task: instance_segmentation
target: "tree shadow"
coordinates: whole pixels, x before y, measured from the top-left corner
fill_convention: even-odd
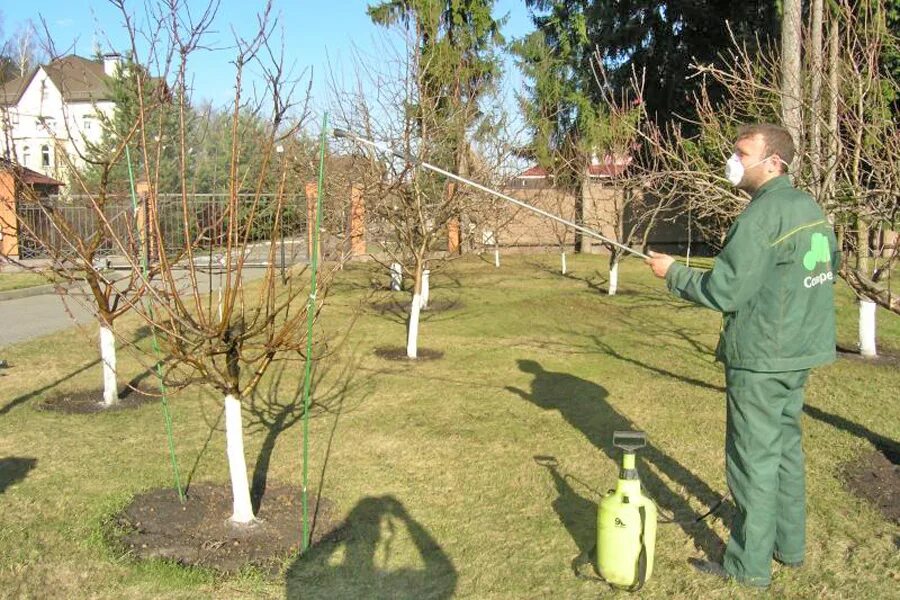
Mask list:
[[[25,479],[29,472],[34,469],[37,462],[37,458],[25,457],[7,457],[0,459],[0,494],[4,493],[6,489],[19,482]]]
[[[456,588],[458,576],[451,560],[423,525],[410,516],[401,502],[391,495],[364,498],[353,508],[342,525],[305,554],[298,557],[287,570],[285,577],[286,598],[290,600],[302,598],[433,599],[451,598]],[[420,568],[396,565],[393,551],[396,546],[403,547],[411,543],[416,552]]]
[[[900,464],[900,442],[877,433],[863,426],[836,415],[807,404],[802,409],[810,417],[856,436],[867,440],[894,465]]]
[[[608,401],[608,391],[602,386],[569,374],[547,371],[536,361],[520,359],[518,363],[521,370],[534,376],[530,392],[513,387],[507,389],[543,409],[557,411],[610,459],[618,463],[620,457],[612,445],[613,432],[617,430],[640,430],[639,426],[617,412]],[[679,462],[667,455],[650,441],[646,446],[638,452],[639,470],[643,487],[660,508],[675,515],[680,521],[695,513],[688,501],[673,490],[649,465],[654,467],[678,488],[685,489],[706,506],[711,506],[720,500],[721,496]],[[712,560],[719,559],[724,549],[724,541],[702,520],[698,523],[681,524],[682,529],[692,538],[696,547]],[[560,502],[559,506],[574,510],[583,505],[573,499]],[[576,514],[561,519],[580,523],[584,519]],[[572,498],[568,491],[562,490],[560,498]],[[581,549],[585,541],[579,537],[574,539]]]
[[[279,436],[302,420],[305,412],[303,404],[303,376],[297,378],[296,383],[286,390],[285,374],[293,372],[297,365],[281,362],[265,391],[256,390],[247,407],[251,417],[247,425],[248,432],[265,430],[265,436],[256,460],[251,480],[251,501],[255,512],[259,511],[266,489],[272,454]],[[363,382],[357,379],[356,375],[359,358],[354,356],[342,363],[316,361],[311,377],[310,388],[310,418],[334,414],[336,423],[343,409],[345,399],[356,393]],[[328,459],[327,453],[321,477],[323,481]],[[327,388],[323,382],[330,378],[333,382]],[[322,487],[321,480],[317,491],[321,495]],[[341,368],[337,374],[331,372],[336,368]],[[327,445],[330,454],[331,439]]]
[[[99,364],[101,359],[97,358],[66,375],[40,388],[19,396],[0,408],[0,416],[5,415],[13,409],[29,400],[39,396],[66,381],[73,378],[87,370]]]
[[[98,357],[64,376],[38,389],[19,396],[0,408],[0,416],[5,415],[13,409],[29,400],[39,396],[48,391],[101,363],[102,359]],[[140,374],[128,383],[119,398],[127,397],[133,390],[134,386],[154,371],[151,369]],[[129,343],[134,344],[150,335],[150,329],[147,327],[141,327],[135,332],[134,339]]]

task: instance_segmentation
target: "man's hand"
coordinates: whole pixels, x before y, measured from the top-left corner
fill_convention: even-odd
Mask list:
[[[670,267],[675,261],[673,257],[665,254],[657,253],[652,251],[648,251],[650,258],[645,259],[645,263],[649,265],[655,276],[661,278],[665,278],[667,272]]]

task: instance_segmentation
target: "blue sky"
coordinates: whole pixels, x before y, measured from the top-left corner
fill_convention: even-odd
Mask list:
[[[327,92],[326,74],[329,66],[338,76],[349,71],[354,46],[368,56],[385,30],[372,24],[366,14],[367,0],[275,0],[272,11],[279,16],[279,28],[283,28],[286,54],[298,75],[305,67],[313,70],[313,94],[318,106]],[[46,23],[58,52],[71,51],[84,56],[91,56],[97,44],[105,51],[127,49],[128,43],[121,16],[107,0],[44,0],[37,2],[14,0],[0,2],[3,33],[8,36],[29,19],[40,28],[41,16]],[[241,35],[250,35],[256,26],[255,12],[265,4],[261,1],[222,0],[212,33],[206,38],[207,45],[217,49],[199,52],[193,57],[194,100],[207,99],[218,105],[227,102],[231,98],[234,76],[233,66],[229,62],[234,52],[226,48],[233,43],[232,29]],[[524,35],[532,28],[523,0],[499,0],[495,6],[495,16],[510,15],[504,31],[507,40]],[[126,0],[126,7],[138,14],[143,12],[144,0]],[[508,68],[511,86],[518,86],[519,77],[510,61]],[[201,7],[203,2],[189,0],[188,6]]]

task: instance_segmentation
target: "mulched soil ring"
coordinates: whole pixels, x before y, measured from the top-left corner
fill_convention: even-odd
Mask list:
[[[247,566],[255,566],[276,574],[285,559],[300,548],[302,536],[302,503],[300,487],[268,487],[257,512],[257,523],[251,526],[238,526],[227,521],[232,513],[232,498],[230,485],[196,484],[190,487],[186,502],[182,505],[173,489],[155,489],[139,495],[113,521],[123,533],[115,534],[112,543],[143,559],[166,559],[185,565],[206,567],[232,574]],[[324,497],[317,507],[315,492],[309,492],[309,511],[311,527],[311,547],[336,529],[333,505]]]
[[[373,303],[369,305],[370,309],[380,315],[389,314],[408,314],[411,300],[405,299],[404,301],[390,300],[382,302]],[[436,299],[430,301],[427,308],[420,312],[421,316],[426,316],[430,313],[436,313],[459,309],[465,306],[461,301],[448,299]]]
[[[869,501],[890,521],[900,524],[900,464],[893,463],[882,451],[874,450],[865,454],[845,466],[844,472],[848,488],[856,495]]]
[[[391,347],[379,347],[375,349],[375,355],[386,360],[397,361],[406,361],[413,363],[420,361],[438,360],[444,357],[443,351],[420,347],[417,350],[417,359],[412,359],[408,358],[406,348],[404,347]]]
[[[136,390],[127,388],[119,394],[119,402],[113,406],[107,407],[103,404],[103,389],[86,390],[67,393],[52,397],[39,404],[37,408],[41,410],[55,411],[70,414],[89,414],[133,409],[148,404],[160,401],[160,388],[142,385]]]
[[[888,350],[879,350],[878,356],[869,358],[862,356],[858,350],[839,346],[837,348],[837,354],[839,358],[851,360],[861,363],[879,366],[891,366],[895,367],[900,366],[900,352]]]

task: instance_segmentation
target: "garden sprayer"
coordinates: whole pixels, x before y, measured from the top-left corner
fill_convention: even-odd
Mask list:
[[[599,501],[597,517],[597,570],[601,577],[612,586],[633,591],[640,589],[652,574],[653,567],[657,521],[657,508],[651,500],[642,494],[640,480],[636,467],[636,451],[646,445],[646,436],[645,432],[617,431],[613,435],[613,445],[623,451],[622,465],[616,487]]]

